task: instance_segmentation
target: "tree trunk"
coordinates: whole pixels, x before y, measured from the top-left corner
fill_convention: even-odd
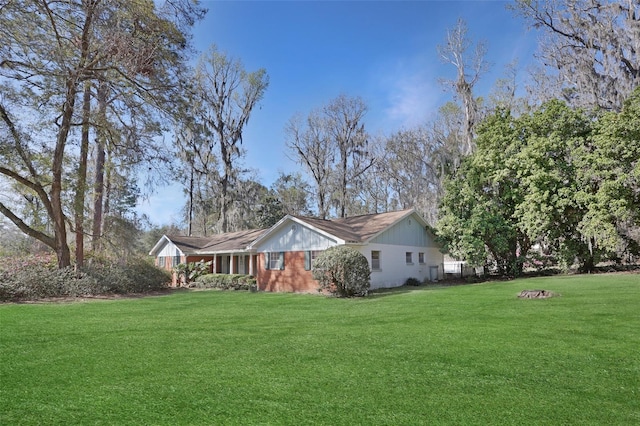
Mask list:
[[[188,236],[192,236],[192,232],[193,210],[193,203],[194,181],[194,169],[192,164],[190,169],[190,173],[189,192],[188,197],[189,195],[188,206]]]
[[[87,170],[87,163],[89,140],[91,101],[91,82],[85,82],[83,100],[83,119],[81,140],[80,161],[78,169],[78,178],[74,203],[75,217],[75,235],[76,247],[75,251],[76,263],[76,269],[79,270],[83,267],[84,261],[84,210]]]
[[[228,192],[229,183],[232,165],[231,164],[231,160],[228,148],[223,141],[224,141],[222,132],[219,133],[222,158],[224,162],[224,174],[221,181],[221,232],[224,233],[228,232]]]
[[[98,110],[101,128],[99,127],[97,133],[95,177],[94,188],[94,207],[92,237],[92,249],[94,252],[100,250],[100,241],[102,229],[103,214],[104,181],[105,151],[106,139],[104,126],[106,125],[106,84],[101,82],[98,89]]]
[[[55,249],[59,268],[67,267],[71,265],[71,256],[69,247],[67,241],[65,217],[62,205],[61,192],[62,194],[62,180],[64,157],[64,151],[69,132],[74,111],[77,89],[77,79],[70,76],[67,81],[66,97],[62,117],[60,129],[57,136],[52,165],[52,179],[49,197],[51,202],[51,218],[53,222],[54,232]]]

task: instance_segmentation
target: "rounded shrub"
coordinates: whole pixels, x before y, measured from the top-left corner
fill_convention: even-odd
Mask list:
[[[417,278],[411,277],[409,278],[407,278],[404,284],[406,286],[420,286],[422,283]]]
[[[366,296],[370,287],[370,277],[371,271],[366,257],[356,250],[346,246],[336,246],[326,250],[313,261],[312,272],[313,278],[319,282],[320,286],[320,291],[324,290],[341,297],[345,297]]]

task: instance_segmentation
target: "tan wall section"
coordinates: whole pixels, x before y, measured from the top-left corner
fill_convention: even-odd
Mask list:
[[[256,274],[258,286],[261,290],[277,292],[311,292],[316,293],[319,286],[317,281],[313,280],[311,271],[305,270],[305,253],[301,251],[296,252],[284,252],[284,270],[265,270],[265,253],[261,253],[258,257],[258,269]]]

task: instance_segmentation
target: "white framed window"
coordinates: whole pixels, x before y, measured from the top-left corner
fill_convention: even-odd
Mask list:
[[[418,255],[418,260],[419,264],[425,264],[425,261],[424,252],[419,252]]]
[[[284,270],[284,252],[266,252],[265,255],[265,269],[270,270]]]
[[[372,250],[371,253],[371,269],[374,270],[380,270],[381,268],[381,252]]]
[[[412,252],[406,252],[406,264],[413,264]]]
[[[166,266],[166,261],[164,256],[158,256],[158,262],[157,266],[163,268],[167,267]]]

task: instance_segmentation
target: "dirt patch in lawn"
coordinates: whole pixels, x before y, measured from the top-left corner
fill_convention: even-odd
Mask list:
[[[522,290],[518,295],[519,298],[528,299],[544,299],[552,297],[557,296],[557,294],[547,290]]]

